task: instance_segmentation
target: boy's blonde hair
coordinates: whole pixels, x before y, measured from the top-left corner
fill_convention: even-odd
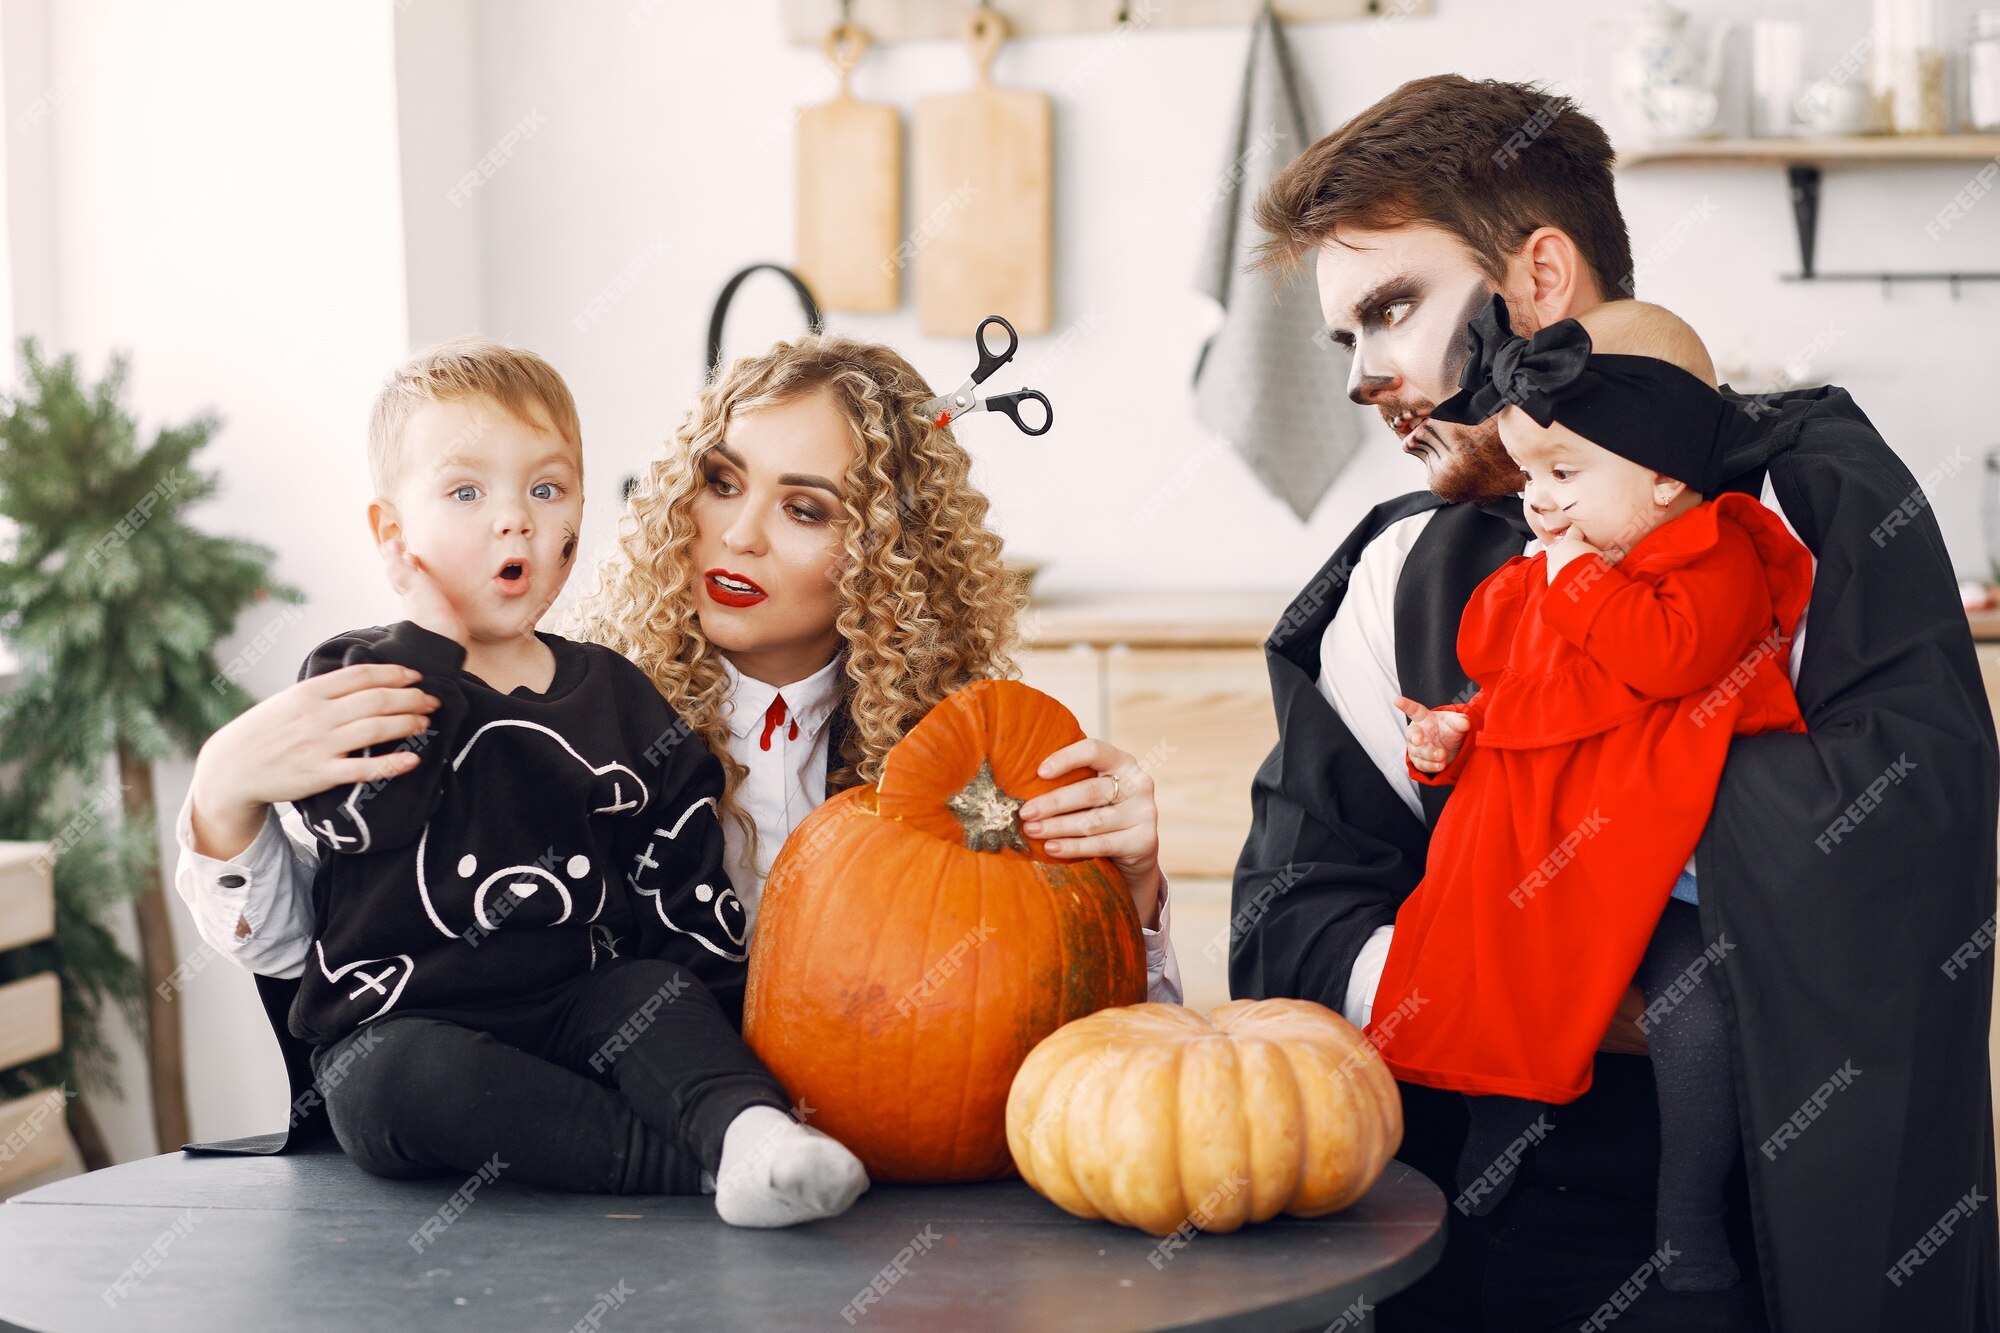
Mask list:
[[[535,407],[540,408],[555,431],[576,453],[579,470],[582,462],[579,418],[573,396],[559,373],[541,357],[525,349],[504,346],[478,335],[466,335],[425,347],[391,371],[373,405],[369,422],[367,453],[372,481],[378,494],[387,496],[401,476],[403,433],[411,416],[424,405],[483,398],[497,405],[524,426],[540,431],[545,423],[536,420]]]
[[[817,334],[732,363],[702,394],[669,446],[642,475],[621,521],[617,550],[598,570],[595,587],[572,610],[573,636],[610,646],[641,666],[688,725],[722,759],[727,777],[723,807],[756,846],[755,829],[736,797],[747,770],[726,751],[728,684],[720,652],[702,633],[697,610],[701,572],[693,567],[694,509],[711,455],[737,416],[823,391],[845,419],[855,454],[841,484],[849,517],[839,535],[837,632],[842,641],[840,699],[849,724],[830,764],[829,790],[879,779],[886,752],[944,696],[976,679],[1011,677],[1018,590],[1002,563],[1002,540],[986,526],[988,500],[969,482],[971,460],[949,427],[939,427],[920,409],[934,391],[905,359],[887,347],[835,335]]]
[[[1592,353],[1642,356],[1665,361],[1691,374],[1714,389],[1719,381],[1711,357],[1699,336],[1687,322],[1660,305],[1632,299],[1609,301],[1585,311],[1576,318],[1590,335]]]

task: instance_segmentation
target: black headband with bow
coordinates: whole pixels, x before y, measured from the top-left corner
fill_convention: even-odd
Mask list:
[[[1574,318],[1557,322],[1526,338],[1513,333],[1503,297],[1497,294],[1468,324],[1471,352],[1460,378],[1460,391],[1436,405],[1429,414],[1435,419],[1467,425],[1484,422],[1510,404],[1518,406],[1544,428],[1558,421],[1599,447],[1683,482],[1702,495],[1714,495],[1723,480],[1723,456],[1736,415],[1715,388],[1676,365],[1652,357],[1594,353],[1588,331]]]

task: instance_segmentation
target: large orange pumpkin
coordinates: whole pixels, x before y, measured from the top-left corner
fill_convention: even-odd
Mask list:
[[[1302,1000],[1229,1001],[1206,1018],[1182,1006],[1151,1003],[1103,1011],[1066,1025],[1036,1047],[1017,1074],[1006,1109],[1009,1146],[1025,1181],[1060,1207],[1080,1217],[1109,1220],[1162,1236],[1188,1225],[1223,1233],[1283,1212],[1311,1218],[1346,1207],[1371,1189],[1402,1140],[1399,1090],[1375,1048],[1353,1024],[1323,1006]]]
[[[1057,861],[1024,834],[1016,812],[1022,802],[1067,783],[1037,777],[1039,763],[1084,734],[1062,704],[1018,682],[982,680],[942,700],[886,757],[880,785],[850,789],[827,801],[796,829],[776,859],[763,891],[750,955],[744,1036],[790,1094],[810,1108],[808,1121],[852,1149],[876,1180],[912,1182],[989,1179],[1012,1173],[1005,1131],[1006,1098],[1015,1073],[1033,1045],[1071,1019],[1145,997],[1144,944],[1134,905],[1116,867],[1106,860]]]

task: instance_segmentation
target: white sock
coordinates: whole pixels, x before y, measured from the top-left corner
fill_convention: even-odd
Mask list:
[[[795,1121],[788,1112],[761,1104],[742,1111],[726,1128],[721,1162],[715,1179],[716,1209],[724,1221],[734,1226],[771,1228],[788,1226],[834,1216],[845,1211],[870,1185],[862,1164],[849,1150],[828,1135]]]

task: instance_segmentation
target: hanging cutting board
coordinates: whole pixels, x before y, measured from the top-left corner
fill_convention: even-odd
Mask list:
[[[901,196],[901,123],[895,107],[861,102],[850,95],[849,76],[868,46],[866,34],[849,22],[830,31],[823,46],[840,73],[840,91],[831,102],[802,109],[797,120],[797,219],[795,267],[825,309],[874,313],[894,310],[900,302],[900,278],[908,253],[899,253]]]
[[[994,86],[989,67],[1006,37],[1005,19],[991,8],[975,8],[967,24],[967,39],[976,73],[976,84],[969,92],[920,98],[915,113],[914,209],[906,248],[914,252],[920,330],[927,335],[968,335],[986,315],[1004,314],[1022,335],[1048,332],[1052,309],[1052,105],[1046,94]]]

